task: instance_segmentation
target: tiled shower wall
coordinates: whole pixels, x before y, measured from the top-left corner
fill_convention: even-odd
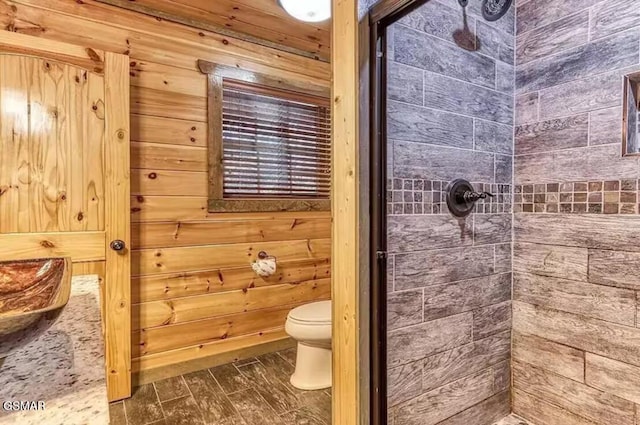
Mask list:
[[[515,175],[513,330],[513,406],[516,413],[539,424],[549,425],[600,424],[631,425],[640,421],[640,332],[637,314],[640,286],[640,219],[638,208],[638,180],[640,176],[638,157],[621,157],[622,109],[622,74],[640,70],[640,0],[528,0],[517,7]]]
[[[462,10],[456,0],[432,0],[393,25],[388,33],[388,245],[390,254],[388,284],[388,397],[390,424],[397,425],[484,425],[492,423],[510,413],[510,377],[512,217],[512,201],[514,11],[493,25],[478,17],[480,0],[470,0],[466,34],[461,32],[465,26]],[[444,196],[447,184],[459,177],[473,182],[477,189],[496,192],[497,198],[479,205],[476,212],[465,219],[455,220],[447,210]],[[473,51],[465,50],[455,43],[457,39]]]

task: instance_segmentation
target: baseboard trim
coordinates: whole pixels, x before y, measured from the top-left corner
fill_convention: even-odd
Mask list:
[[[281,340],[267,342],[262,344],[251,346],[192,360],[151,369],[143,370],[132,375],[132,383],[134,387],[143,385],[160,380],[217,366],[246,359],[268,353],[295,347],[295,341],[289,337]]]

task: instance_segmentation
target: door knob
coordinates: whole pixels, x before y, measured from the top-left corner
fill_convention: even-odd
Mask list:
[[[113,240],[110,244],[110,248],[113,250],[118,252],[122,251],[126,248],[126,244],[124,241],[120,240]]]

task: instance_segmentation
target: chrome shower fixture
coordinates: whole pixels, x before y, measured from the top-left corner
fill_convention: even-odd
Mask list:
[[[511,6],[513,0],[482,0],[482,14],[484,18],[488,21],[495,21],[499,19],[505,15]],[[458,0],[459,4],[464,8],[468,5],[468,0]]]

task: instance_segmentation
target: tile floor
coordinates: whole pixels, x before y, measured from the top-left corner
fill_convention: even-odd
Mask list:
[[[497,422],[493,425],[534,425],[517,416],[512,414],[512,415],[508,416]]]
[[[131,398],[124,401],[110,404],[111,425],[300,425],[331,425],[331,389],[318,391],[302,391],[290,386],[289,378],[294,368],[295,348],[242,361],[163,380],[137,388]]]

